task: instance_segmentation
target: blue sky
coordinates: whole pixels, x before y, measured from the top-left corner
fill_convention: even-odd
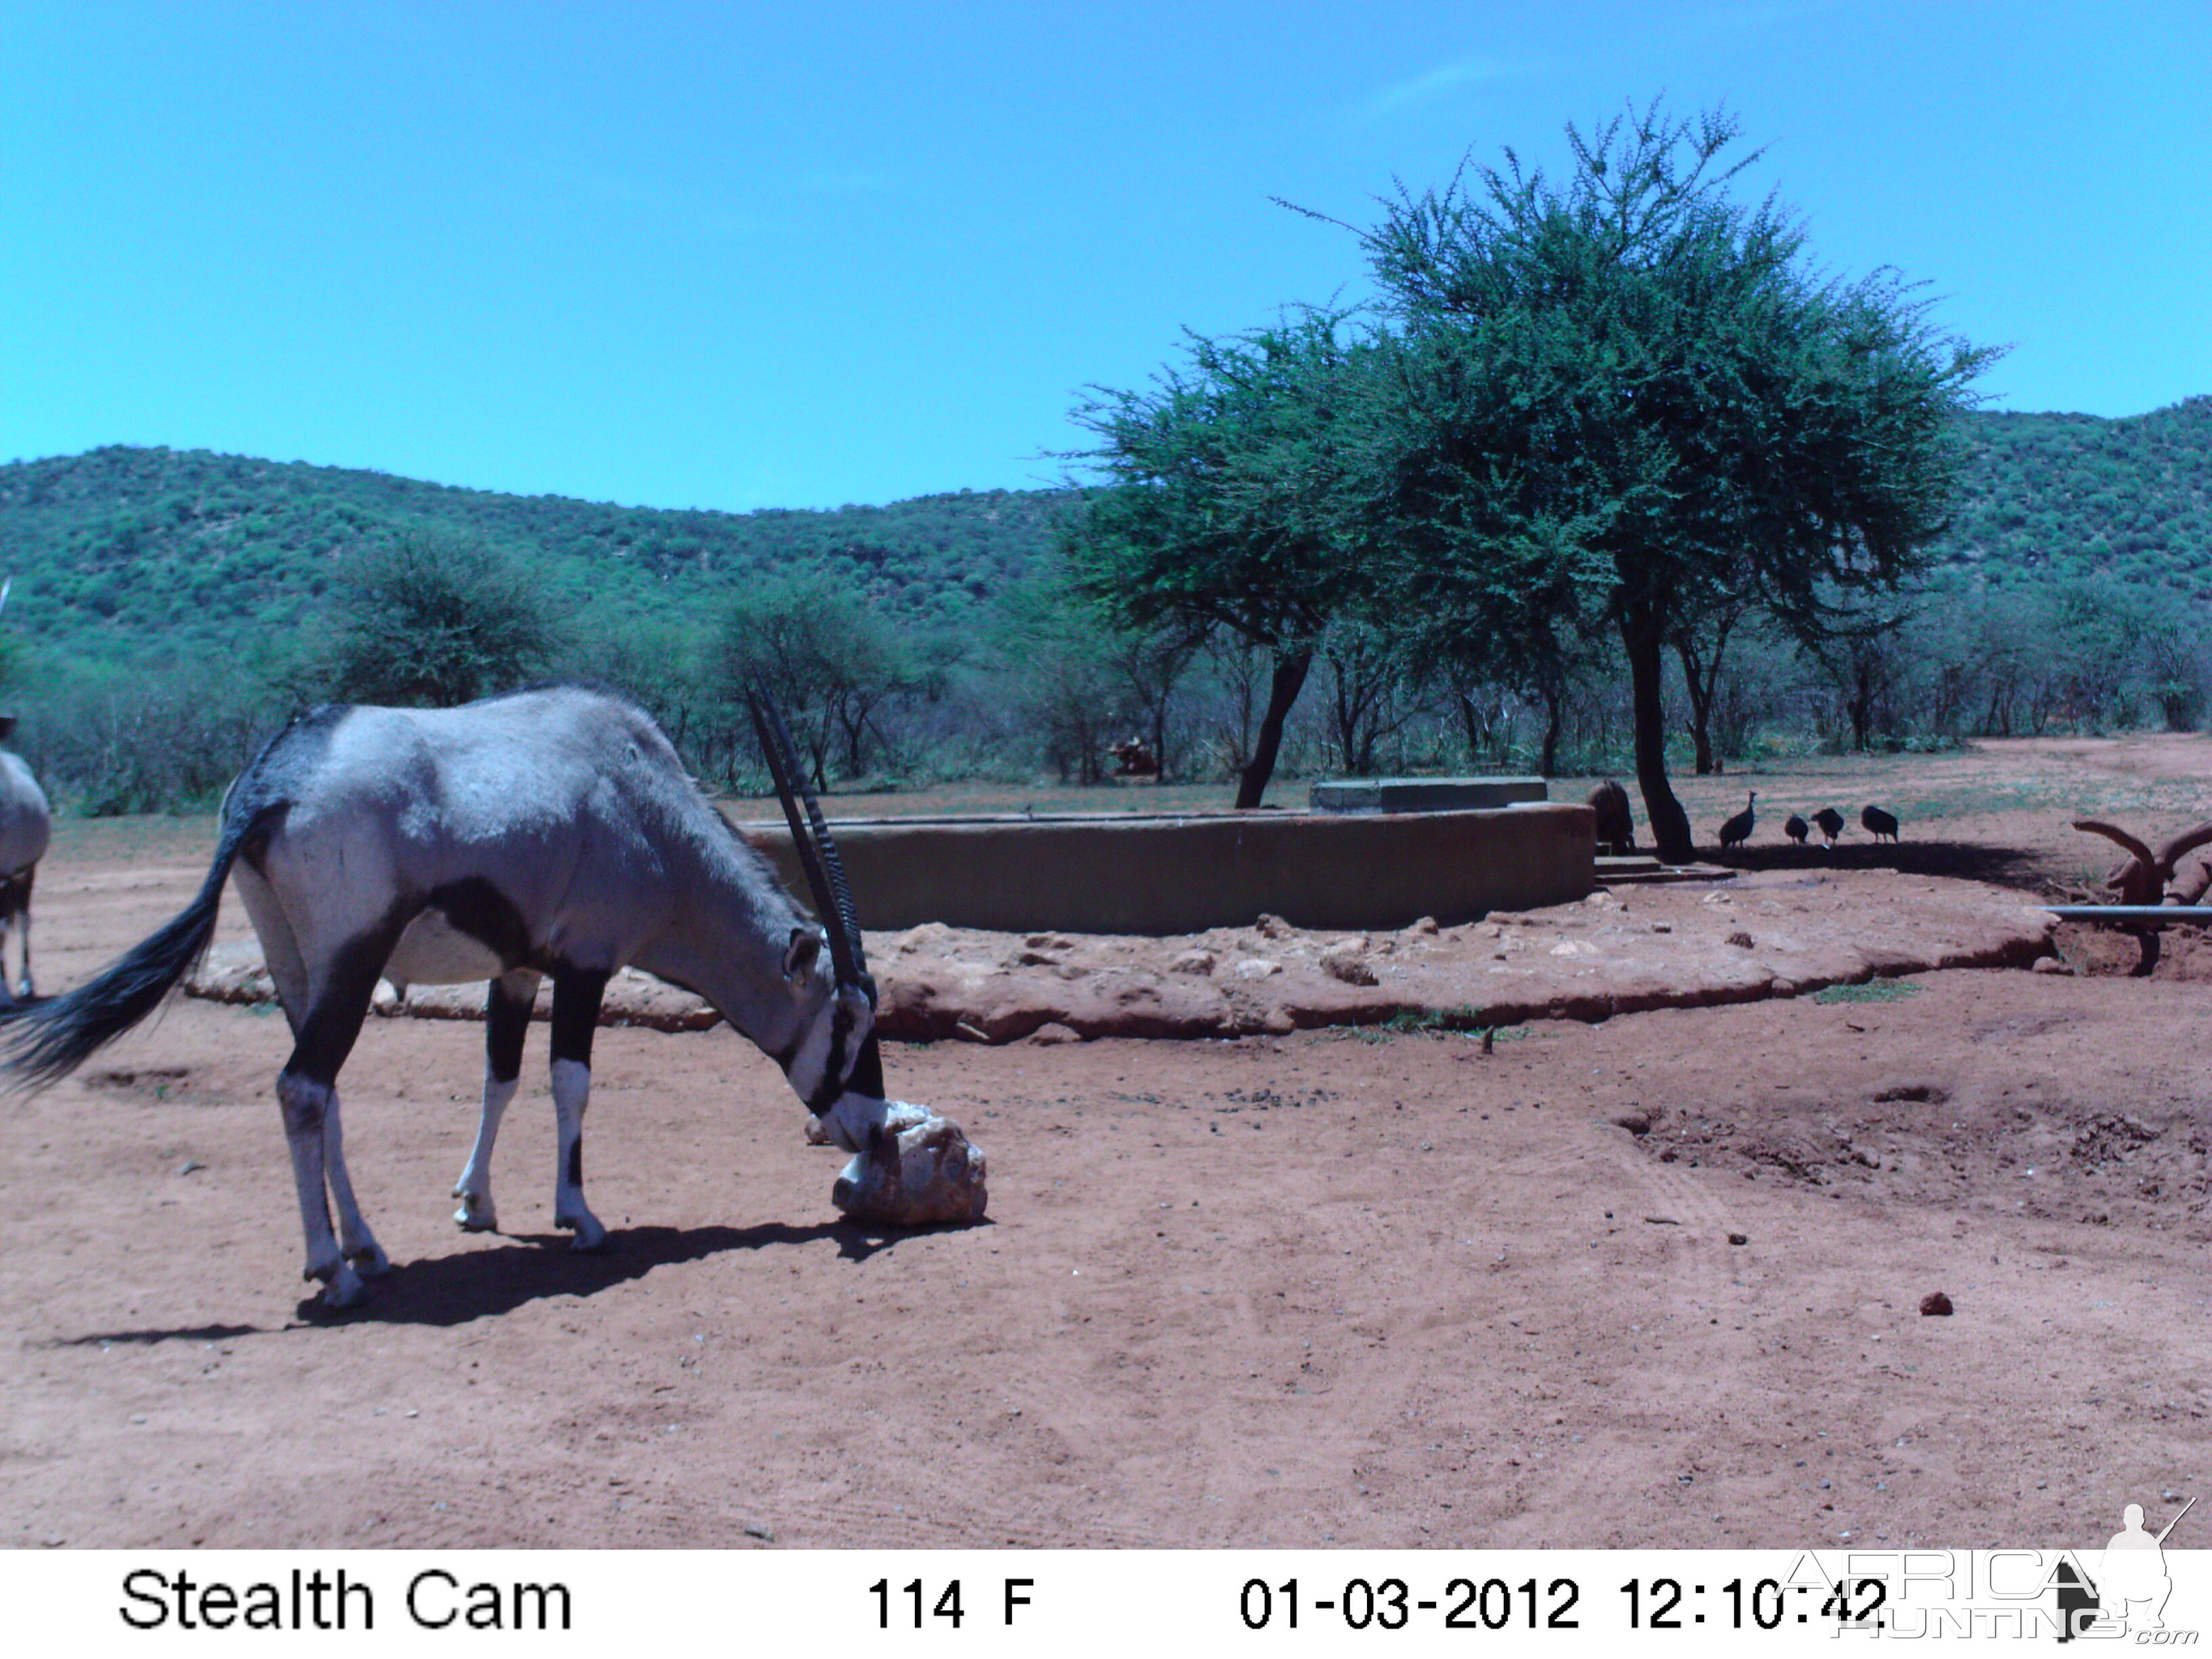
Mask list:
[[[2212,389],[2212,4],[1918,0],[1674,0],[1671,4],[1395,3],[1361,17],[1342,3],[695,4],[250,3],[70,3],[0,7],[0,460],[149,443],[371,468],[450,483],[665,507],[818,507],[1056,481],[1085,386],[1135,386],[1176,353],[1182,328],[1234,332],[1291,303],[1364,292],[1352,236],[1274,205],[1277,196],[1360,225],[1398,179],[1417,190],[1446,180],[1463,155],[1558,160],[1563,133],[1662,92],[1678,114],[1724,101],[1766,156],[1750,177],[1802,214],[1821,264],[1847,276],[1887,264],[1929,283],[1946,328],[2013,349],[1982,381],[1991,408],[2138,414]]]

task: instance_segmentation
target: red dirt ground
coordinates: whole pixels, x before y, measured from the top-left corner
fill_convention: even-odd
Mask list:
[[[478,1032],[447,1021],[374,1021],[345,1074],[349,1152],[365,1206],[397,1265],[366,1314],[333,1325],[300,1316],[299,1230],[270,1080],[288,1045],[273,1013],[185,1000],[46,1094],[0,1104],[0,1527],[16,1546],[1711,1546],[2094,1540],[2206,1462],[2212,1119],[2203,1076],[2207,958],[2177,938],[2153,980],[2120,977],[2135,946],[2068,927],[2058,939],[2077,975],[1982,969],[1913,976],[1878,1000],[1774,1000],[1515,1027],[1486,1055],[1467,1034],[1339,1029],[1192,1041],[942,1042],[888,1050],[892,1086],[958,1119],[991,1156],[992,1223],[886,1238],[840,1224],[828,1200],[839,1156],[803,1144],[801,1113],[771,1064],[728,1032],[603,1031],[597,1055],[589,1190],[618,1248],[583,1258],[550,1231],[552,1136],[540,1035],[497,1164],[504,1237],[458,1235],[447,1194],[474,1129]],[[1791,807],[1883,799],[1907,818],[1905,847],[1875,855],[1855,830],[1837,864],[2056,890],[2112,862],[2063,824],[2088,811],[2164,834],[2204,814],[2209,744],[2191,738],[2011,745],[1888,764],[1810,763],[1687,786],[1701,830],[1759,787],[1763,820],[1740,903],[1869,890],[1799,884],[1775,826]],[[68,824],[38,884],[40,982],[64,989],[173,913],[204,869],[207,823]],[[1537,918],[1566,941],[1589,910]]]

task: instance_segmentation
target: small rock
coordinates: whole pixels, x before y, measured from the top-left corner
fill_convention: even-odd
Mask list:
[[[775,1542],[775,1534],[771,1530],[763,1527],[748,1525],[743,1530],[746,1535],[765,1542]]]
[[[1044,951],[1032,947],[1021,951],[1016,958],[1016,966],[1053,966],[1058,963],[1059,958]]]
[[[1024,944],[1033,950],[1066,950],[1073,947],[1074,941],[1066,936],[1054,933],[1040,933],[1026,935]]]
[[[1649,1133],[1653,1124],[1648,1114],[1638,1111],[1628,1111],[1617,1115],[1609,1120],[1613,1125],[1622,1128],[1639,1138]]]
[[[1212,951],[1194,948],[1179,954],[1169,963],[1169,972],[1197,976],[1212,975],[1218,960]]]
[[[1747,950],[1753,948],[1754,942],[1751,935],[1747,932],[1739,930],[1729,934],[1725,940],[1729,945]]]
[[[1778,998],[1791,998],[1797,995],[1800,988],[1795,981],[1778,976],[1770,982],[1770,994]]]
[[[1333,945],[1321,952],[1317,962],[1324,973],[1343,982],[1360,986],[1372,986],[1377,983],[1376,973],[1366,959],[1366,942],[1363,939],[1351,939]]]
[[[1403,931],[1407,933],[1414,936],[1435,936],[1440,932],[1439,924],[1434,916],[1424,916],[1418,919]]]
[[[1670,934],[1672,931],[1671,925],[1664,922],[1655,922],[1650,925],[1650,931],[1656,934]]]
[[[1238,962],[1232,970],[1234,977],[1239,981],[1252,981],[1264,979],[1281,971],[1281,964],[1272,960],[1255,957]]]
[[[1042,1046],[1054,1046],[1082,1042],[1081,1035],[1065,1024],[1049,1021],[1031,1033],[1028,1040],[1032,1043]]]
[[[179,1176],[188,1176],[205,1169],[206,1165],[196,1160],[189,1160],[179,1168]]]
[[[1954,1306],[1948,1295],[1939,1291],[1928,1295],[1920,1301],[1919,1309],[1921,1315],[1928,1316],[1949,1316],[1954,1312]]]
[[[2073,967],[2058,957],[2045,957],[2038,959],[2032,964],[2031,971],[2040,974],[2072,976],[2075,973]]]
[[[1291,936],[1295,931],[1288,922],[1279,915],[1263,913],[1255,924],[1255,931],[1262,937],[1271,939],[1280,939]]]
[[[1748,1235],[1739,1232],[1732,1232],[1728,1235],[1728,1242],[1733,1246],[1743,1246],[1749,1243]]]

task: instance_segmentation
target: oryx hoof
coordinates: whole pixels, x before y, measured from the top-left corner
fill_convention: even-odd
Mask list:
[[[362,1278],[380,1277],[389,1272],[391,1265],[388,1256],[380,1245],[373,1240],[366,1245],[351,1253],[349,1261]]]
[[[606,1228],[587,1212],[576,1215],[556,1215],[556,1228],[574,1231],[575,1235],[570,1248],[576,1252],[596,1253],[606,1249],[609,1236]]]
[[[458,1186],[452,1195],[463,1200],[452,1218],[458,1228],[468,1231],[496,1232],[498,1229],[495,1206],[489,1193],[477,1194]]]
[[[368,1302],[369,1291],[351,1264],[342,1262],[327,1274],[322,1292],[316,1304],[324,1311],[337,1312],[358,1307]],[[307,1277],[313,1278],[318,1276],[311,1272]]]

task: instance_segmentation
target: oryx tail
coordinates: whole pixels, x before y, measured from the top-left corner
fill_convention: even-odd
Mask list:
[[[65,1076],[100,1048],[129,1031],[155,1012],[172,988],[199,963],[212,940],[225,881],[240,851],[249,837],[283,808],[271,805],[227,815],[210,872],[200,890],[183,911],[88,983],[60,997],[0,1009],[0,1066],[15,1088],[41,1088]]]

